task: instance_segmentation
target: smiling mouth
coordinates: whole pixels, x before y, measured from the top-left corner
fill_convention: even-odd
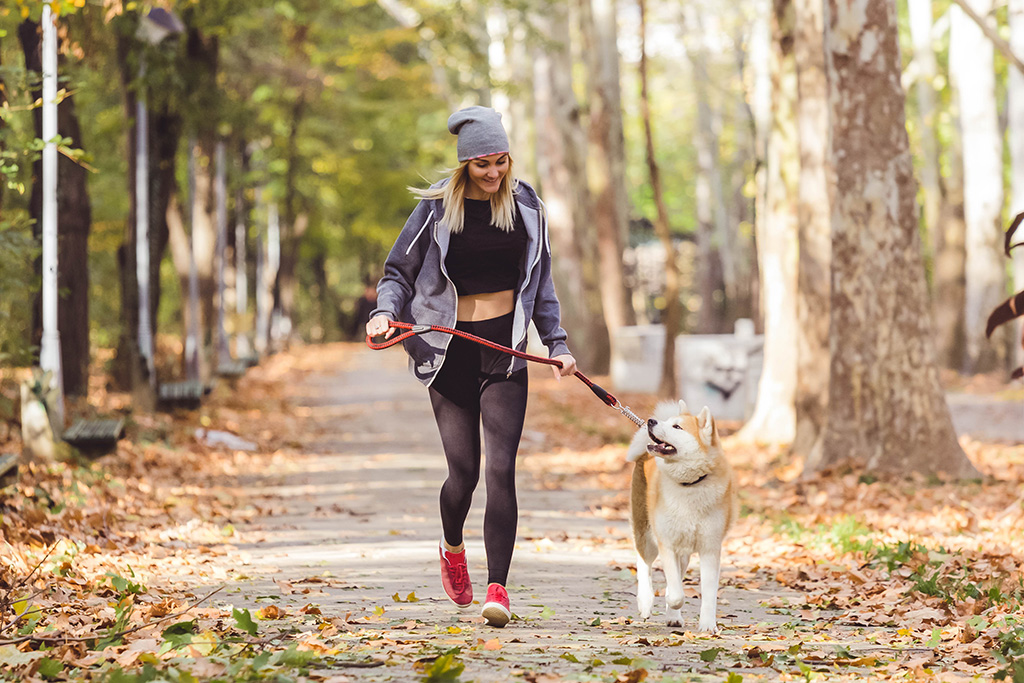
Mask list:
[[[652,442],[647,447],[648,452],[664,456],[669,456],[674,454],[678,451],[675,447],[656,437],[651,428],[649,426],[648,433],[649,437]]]

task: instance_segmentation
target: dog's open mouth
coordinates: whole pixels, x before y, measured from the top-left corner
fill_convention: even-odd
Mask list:
[[[673,446],[655,436],[652,430],[649,427],[648,431],[649,437],[652,442],[647,447],[648,452],[664,456],[669,456],[676,453],[677,449]]]

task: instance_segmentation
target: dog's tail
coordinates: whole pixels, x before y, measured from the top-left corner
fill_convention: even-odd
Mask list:
[[[648,491],[648,482],[646,470],[646,466],[652,459],[648,457],[642,457],[634,466],[631,485],[631,522],[635,547],[639,555],[649,564],[657,557],[658,552],[657,545],[651,530],[647,497]]]

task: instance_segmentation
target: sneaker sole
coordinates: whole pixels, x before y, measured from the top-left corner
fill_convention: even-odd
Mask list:
[[[456,602],[449,597],[450,602],[460,610],[466,610],[472,607],[473,603],[472,600],[468,603],[464,604],[460,604]]]
[[[485,619],[487,625],[498,627],[504,627],[510,620],[511,614],[500,605],[496,603],[486,603],[482,611],[482,615]]]

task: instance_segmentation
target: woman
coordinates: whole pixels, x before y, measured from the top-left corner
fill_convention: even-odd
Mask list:
[[[391,320],[452,327],[518,350],[526,350],[528,325],[532,320],[551,357],[561,361],[561,368],[553,367],[556,377],[571,375],[577,366],[568,349],[551,276],[550,249],[542,204],[533,188],[513,177],[507,136],[496,110],[471,106],[451,114],[447,129],[457,136],[459,166],[445,179],[425,190],[412,190],[421,198],[389,254],[378,287],[378,302],[365,329],[370,336],[392,336]],[[455,336],[431,331],[405,340],[411,372],[427,387],[448,466],[448,476],[440,492],[440,507],[443,535],[439,549],[442,581],[447,596],[460,608],[470,608],[473,598],[462,532],[481,469],[480,425],[482,421],[487,456],[485,476],[487,499],[484,518],[484,540],[488,572],[487,596],[481,612],[488,624],[502,628],[511,618],[506,583],[515,539],[518,514],[515,486],[515,462],[524,421],[527,397],[526,361]]]

